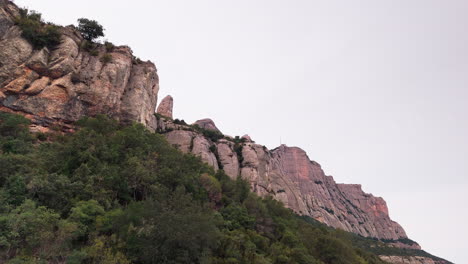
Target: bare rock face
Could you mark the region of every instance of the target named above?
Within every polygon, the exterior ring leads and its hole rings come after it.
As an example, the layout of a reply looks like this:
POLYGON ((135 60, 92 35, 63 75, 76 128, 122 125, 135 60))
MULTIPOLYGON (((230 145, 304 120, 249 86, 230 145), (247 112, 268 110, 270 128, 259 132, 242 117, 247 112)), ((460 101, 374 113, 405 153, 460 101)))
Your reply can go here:
POLYGON ((270 170, 265 176, 270 179, 280 179, 287 183, 288 188, 279 189, 271 188, 276 197, 280 192, 279 200, 287 199, 286 205, 297 213, 309 216, 332 227, 338 228, 365 236, 383 239, 397 240, 401 238, 408 238, 400 225, 390 219, 385 201, 381 198, 363 192, 360 185, 337 184, 332 177, 326 176, 318 163, 311 161, 301 148, 283 146, 271 151, 270 170))
POLYGON ((217 153, 219 158, 219 162, 222 166, 222 168, 225 172, 230 178, 235 179, 239 176, 240 171, 238 158, 236 153, 233 151, 234 145, 233 143, 227 140, 223 139, 218 141, 217 145, 217 153))
POLYGON ((198 156, 205 162, 211 166, 216 170, 220 169, 219 168, 217 159, 215 155, 211 150, 215 147, 212 142, 207 139, 201 135, 195 133, 191 131, 183 130, 174 130, 165 134, 167 141, 181 151, 185 153, 191 153, 198 156))
POLYGON ((220 131, 216 126, 213 120, 206 118, 207 119, 202 119, 195 122, 194 125, 197 125, 202 128, 208 130, 217 131, 215 132, 220 132, 220 131))
POLYGON ((213 145, 210 141, 201 135, 197 135, 193 140, 193 147, 191 153, 194 153, 193 154, 201 157, 201 159, 211 166, 217 171, 219 169, 217 159, 215 155, 211 150, 213 145))
MULTIPOLYGON (((165 134, 168 141, 184 152, 200 156, 202 160, 217 169, 222 168, 231 179, 239 176, 248 181, 252 191, 262 196, 271 196, 300 215, 306 215, 330 226, 365 236, 395 241, 395 246, 420 249, 416 243, 409 245, 397 242, 401 239, 406 239, 407 235, 401 226, 390 219, 387 206, 383 199, 363 192, 360 185, 352 184, 337 184, 331 176, 326 176, 318 163, 310 160, 306 153, 302 149, 283 145, 273 150, 269 150, 264 146, 254 143, 250 138, 246 138, 240 142, 227 138, 213 142, 196 131, 188 131, 190 127, 174 126, 170 120, 165 120, 159 127, 170 127, 170 131, 165 134)), ((202 125, 212 122, 197 122, 202 125)))
POLYGON ((379 256, 381 259, 387 262, 395 264, 443 264, 448 263, 445 261, 439 261, 431 259, 426 257, 416 256, 379 256))
POLYGON ((184 153, 189 153, 192 151, 193 145, 193 140, 196 134, 190 131, 180 130, 175 130, 165 134, 165 136, 168 142, 184 153))
POLYGON ((62 36, 60 44, 53 50, 45 48, 37 50, 26 40, 21 35, 21 31, 13 22, 14 17, 18 15, 18 8, 9 1, 0 1, 0 106, 31 118, 34 125, 48 126, 54 123, 64 124, 74 122, 85 116, 91 116, 102 114, 126 122, 138 121, 154 131, 157 125, 154 115, 159 87, 159 81, 155 65, 149 62, 135 63, 132 52, 127 46, 116 47, 112 51, 108 51, 102 46, 98 47, 98 56, 93 56, 80 48, 83 39, 75 29, 68 27, 61 29, 62 36), (106 54, 112 56, 112 60, 106 63, 99 59, 106 54))
POLYGON ((172 96, 168 95, 161 101, 157 109, 157 113, 165 117, 171 118, 172 120, 173 116, 173 100, 172 96))

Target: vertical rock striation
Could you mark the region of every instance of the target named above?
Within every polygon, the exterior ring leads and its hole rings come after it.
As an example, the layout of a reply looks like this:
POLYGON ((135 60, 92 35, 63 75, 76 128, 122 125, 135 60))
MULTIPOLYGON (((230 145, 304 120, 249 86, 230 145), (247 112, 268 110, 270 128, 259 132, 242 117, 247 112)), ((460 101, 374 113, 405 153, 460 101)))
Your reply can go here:
MULTIPOLYGON (((326 176, 318 163, 311 161, 305 152, 299 148, 282 145, 276 149, 270 150, 263 146, 255 143, 247 136, 235 139, 227 136, 214 142, 204 136, 193 126, 176 124, 170 119, 159 118, 160 131, 165 134, 168 141, 185 153, 191 153, 197 155, 216 170, 223 169, 227 175, 234 179, 240 176, 250 183, 252 191, 262 196, 271 196, 280 201, 286 206, 301 215, 307 215, 334 228, 338 228, 368 237, 389 240, 407 239, 407 235, 401 226, 390 219, 387 206, 383 199, 364 192, 358 184, 337 184, 331 176, 326 176)), ((193 123, 199 127, 219 132, 214 122, 210 119, 204 119, 193 123)), ((420 248, 418 244, 406 245, 399 242, 398 247, 420 248)))
POLYGON ((19 9, 12 3, 8 1, 0 1, 0 107, 6 111, 13 111, 29 117, 33 123, 39 126, 49 126, 56 123, 65 124, 76 121, 82 117, 103 114, 125 122, 138 121, 154 131, 157 125, 154 114, 159 86, 159 82, 156 68, 153 63, 135 60, 130 48, 125 46, 116 47, 109 51, 102 45, 98 45, 93 55, 81 48, 84 41, 80 34, 72 27, 61 28, 61 43, 51 51, 46 47, 39 50, 35 49, 22 35, 21 29, 15 25, 14 20, 19 14, 19 9), (112 58, 109 63, 101 58, 105 55, 112 58))

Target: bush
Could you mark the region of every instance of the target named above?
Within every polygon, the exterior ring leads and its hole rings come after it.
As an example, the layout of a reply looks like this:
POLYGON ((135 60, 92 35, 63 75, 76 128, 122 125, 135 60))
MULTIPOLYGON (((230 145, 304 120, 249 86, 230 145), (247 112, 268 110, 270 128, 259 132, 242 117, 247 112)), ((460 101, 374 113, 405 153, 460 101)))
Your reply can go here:
POLYGON ((112 43, 107 41, 105 41, 104 45, 106 49, 106 53, 107 51, 108 53, 113 51, 115 47, 116 46, 112 43))
POLYGON ((83 37, 85 39, 89 41, 94 41, 96 38, 105 36, 104 35, 104 30, 102 26, 97 21, 84 18, 80 18, 79 20, 78 18, 78 29, 83 37))
POLYGON ((88 53, 92 56, 97 57, 99 55, 99 51, 96 49, 91 51, 88 53))
POLYGON ((100 59, 100 61, 104 64, 106 64, 112 62, 113 57, 112 56, 111 54, 107 53, 103 55, 100 59))
POLYGON ((51 23, 45 23, 42 19, 42 15, 35 11, 30 11, 27 9, 20 9, 20 16, 15 19, 15 24, 21 28, 22 32, 22 36, 30 42, 36 49, 40 49, 44 47, 52 48, 59 44, 61 35, 60 32, 59 27, 51 23))

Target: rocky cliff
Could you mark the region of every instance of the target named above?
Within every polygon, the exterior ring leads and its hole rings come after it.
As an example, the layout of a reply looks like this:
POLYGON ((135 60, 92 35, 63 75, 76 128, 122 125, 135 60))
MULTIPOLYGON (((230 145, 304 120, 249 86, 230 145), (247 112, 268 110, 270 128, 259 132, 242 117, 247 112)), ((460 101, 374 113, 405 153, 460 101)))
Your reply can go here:
MULTIPOLYGON (((222 134, 211 119, 202 119, 190 125, 178 120, 173 120, 173 98, 168 96, 159 104, 157 116, 155 111, 159 87, 157 71, 154 63, 141 61, 134 57, 130 48, 125 46, 111 48, 98 44, 92 53, 83 48, 85 41, 77 30, 72 26, 60 28, 61 37, 60 44, 53 48, 36 48, 23 37, 21 30, 14 22, 20 10, 9 1, 0 0, 0 110, 22 114, 32 120, 34 130, 46 130, 52 126, 58 126, 65 130, 72 130, 74 122, 85 116, 104 114, 124 122, 139 122, 154 130, 164 134, 169 142, 184 152, 196 155, 217 170, 221 169, 232 178, 241 177, 249 182, 252 190, 262 196, 272 196, 300 215, 307 215, 334 228, 338 228, 364 236, 381 239, 398 247, 420 249, 419 245, 408 239, 402 227, 390 219, 387 206, 383 199, 364 192, 359 184, 337 184, 332 176, 326 176, 318 163, 311 160, 302 149, 283 145, 272 150, 254 142, 247 136, 233 138, 222 134)), ((408 259, 394 256, 381 256, 392 263, 430 263, 421 258, 408 259)))
POLYGON ((12 2, 1 0, 0 5, 0 108, 6 111, 13 111, 29 117, 38 128, 47 127, 53 124, 59 124, 65 127, 69 123, 76 121, 84 116, 104 114, 123 121, 136 121, 144 124, 151 129, 156 129, 156 120, 154 115, 159 87, 156 66, 150 62, 142 62, 134 57, 130 48, 125 46, 108 48, 103 45, 98 45, 91 53, 83 49, 84 39, 73 26, 60 28, 61 37, 60 44, 52 49, 46 48, 36 49, 22 36, 20 28, 15 25, 15 17, 19 17, 19 10, 12 2))
MULTIPOLYGON (((252 142, 247 136, 237 140, 227 137, 219 139, 215 141, 203 135, 203 131, 210 130, 214 132, 219 131, 211 120, 209 122, 205 120, 195 122, 194 126, 176 124, 170 119, 159 119, 160 127, 160 132, 164 133, 169 142, 184 152, 196 154, 216 169, 223 169, 232 179, 240 176, 250 182, 253 191, 262 196, 269 195, 282 202, 289 208, 302 215, 306 215, 335 228, 338 228, 364 236, 388 240, 396 240, 408 238, 401 226, 390 219, 385 201, 381 198, 363 192, 360 185, 354 184, 337 184, 331 176, 326 176, 318 163, 311 161, 305 152, 299 148, 282 145, 276 149, 270 150, 263 146, 252 142), (191 127, 199 127, 203 124, 202 133, 191 127)), ((418 244, 414 244, 410 246, 418 249, 418 244)))
POLYGON ((448 263, 444 260, 435 260, 427 257, 415 256, 380 256, 381 259, 387 262, 394 264, 443 264, 448 263))
MULTIPOLYGON (((326 176, 318 163, 310 160, 306 153, 302 149, 283 145, 270 151, 264 146, 254 143, 247 135, 237 139, 223 136, 211 119, 200 119, 190 126, 181 121, 164 118, 162 114, 173 111, 167 109, 167 100, 163 100, 160 107, 159 132, 164 133, 168 141, 185 153, 191 153, 199 156, 207 163, 216 169, 223 169, 232 179, 240 176, 249 182, 253 191, 262 196, 271 196, 280 201, 286 206, 299 214, 309 216, 334 228, 338 228, 364 236, 393 241, 398 247, 419 248, 416 243, 399 243, 398 240, 407 239, 407 235, 401 226, 390 219, 386 203, 383 199, 364 192, 359 184, 337 184, 331 176, 326 176)), ((168 97, 172 107, 173 103, 172 97, 168 97)))

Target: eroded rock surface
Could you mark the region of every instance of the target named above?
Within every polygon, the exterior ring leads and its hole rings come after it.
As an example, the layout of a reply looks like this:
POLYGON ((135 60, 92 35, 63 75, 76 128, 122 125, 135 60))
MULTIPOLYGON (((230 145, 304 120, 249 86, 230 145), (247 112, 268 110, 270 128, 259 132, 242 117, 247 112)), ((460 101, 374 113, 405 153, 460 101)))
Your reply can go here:
POLYGON ((445 261, 439 261, 431 259, 426 257, 416 256, 379 256, 381 259, 390 263, 397 264, 443 264, 448 263, 445 261))
POLYGON ((216 145, 217 147, 217 152, 219 160, 219 164, 221 164, 222 168, 225 172, 230 178, 235 179, 238 177, 239 173, 239 163, 237 155, 238 154, 233 151, 234 145, 235 144, 230 141, 223 139, 221 141, 220 139, 216 145))
MULTIPOLYGON (((283 145, 273 150, 269 150, 265 147, 255 143, 249 138, 243 137, 241 141, 236 141, 232 138, 227 137, 214 142, 187 126, 175 125, 173 121, 160 119, 160 127, 170 128, 165 134, 169 142, 177 147, 182 151, 200 156, 202 160, 211 165, 216 169, 222 168, 231 178, 235 178, 239 175, 250 183, 252 191, 262 196, 270 195, 283 203, 298 214, 309 216, 330 226, 359 234, 363 236, 389 240, 395 240, 407 238, 406 233, 400 225, 390 219, 387 206, 383 199, 364 192, 358 184, 337 184, 331 176, 326 176, 318 163, 310 160, 306 153, 302 149, 283 145)), ((398 247, 420 248, 415 244, 410 246, 402 244, 398 247)))
POLYGON ((213 120, 206 118, 207 119, 202 119, 195 122, 194 125, 198 125, 200 127, 204 129, 210 130, 218 132, 220 132, 220 131, 216 126, 213 120))
POLYGON ((157 111, 157 113, 165 117, 171 118, 172 120, 173 116, 173 97, 169 95, 164 98, 163 98, 158 106, 157 111))
POLYGON ((33 125, 48 126, 54 123, 70 123, 76 121, 84 116, 103 114, 119 120, 129 122, 134 121, 142 123, 151 129, 155 130, 157 125, 154 115, 159 87, 156 66, 150 62, 136 62, 130 48, 123 46, 108 50, 102 45, 97 48, 98 55, 94 56, 80 48, 83 40, 80 34, 71 27, 61 28, 61 42, 53 51, 46 48, 38 50, 33 48, 31 44, 21 36, 21 31, 13 22, 14 17, 18 15, 18 8, 9 1, 0 1, 0 106, 32 118, 33 125), (112 57, 111 61, 106 63, 100 58, 106 54, 112 57))

